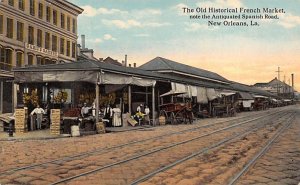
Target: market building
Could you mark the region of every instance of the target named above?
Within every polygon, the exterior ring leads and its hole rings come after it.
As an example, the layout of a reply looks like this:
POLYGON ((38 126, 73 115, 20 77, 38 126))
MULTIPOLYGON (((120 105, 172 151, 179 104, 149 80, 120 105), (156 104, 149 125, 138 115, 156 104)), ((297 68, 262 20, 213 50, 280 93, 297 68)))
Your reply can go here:
MULTIPOLYGON (((53 64, 65 62, 75 62, 77 59, 77 16, 83 12, 83 9, 67 1, 63 0, 2 0, 0 3, 0 69, 3 71, 11 71, 13 67, 19 67, 37 65, 53 64)), ((0 90, 1 92, 8 89, 12 91, 19 90, 5 79, 1 79, 1 87, 6 87, 0 90)), ((4 112, 11 111, 13 107, 5 107, 0 112, 4 112)), ((12 99, 8 100, 2 96, 6 94, 5 92, 1 94, 1 99, 5 99, 8 101, 12 101, 12 99)), ((0 107, 3 107, 3 102, 0 102, 1 106, 0 107)), ((14 101, 12 105, 13 106, 17 105, 14 101)))

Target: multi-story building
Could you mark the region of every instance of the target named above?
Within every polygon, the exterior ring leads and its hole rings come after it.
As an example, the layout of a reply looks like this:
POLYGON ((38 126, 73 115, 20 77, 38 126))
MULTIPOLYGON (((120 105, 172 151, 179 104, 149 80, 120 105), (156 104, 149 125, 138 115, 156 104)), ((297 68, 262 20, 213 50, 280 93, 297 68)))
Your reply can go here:
MULTIPOLYGON (((76 61, 77 55, 77 16, 82 13, 83 9, 65 0, 0 0, 0 70, 9 71, 14 67, 21 67, 27 65, 38 65, 51 64, 63 62, 71 62, 76 61)), ((6 88, 13 88, 6 85, 6 88)), ((2 92, 0 96, 4 96, 2 92)), ((1 83, 6 83, 2 81, 1 83)))

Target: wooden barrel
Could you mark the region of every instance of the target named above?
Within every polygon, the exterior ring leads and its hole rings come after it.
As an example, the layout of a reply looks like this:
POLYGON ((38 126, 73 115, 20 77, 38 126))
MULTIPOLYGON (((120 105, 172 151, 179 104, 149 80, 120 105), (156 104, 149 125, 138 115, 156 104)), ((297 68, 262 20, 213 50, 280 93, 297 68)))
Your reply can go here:
POLYGON ((166 120, 165 116, 159 116, 159 124, 161 125, 165 125, 166 124, 166 120))
POLYGON ((75 125, 71 126, 71 133, 72 137, 76 137, 80 136, 79 126, 75 125))
POLYGON ((105 124, 102 122, 98 122, 97 124, 96 122, 96 127, 97 133, 102 134, 103 134, 107 131, 105 131, 106 129, 105 128, 105 124))

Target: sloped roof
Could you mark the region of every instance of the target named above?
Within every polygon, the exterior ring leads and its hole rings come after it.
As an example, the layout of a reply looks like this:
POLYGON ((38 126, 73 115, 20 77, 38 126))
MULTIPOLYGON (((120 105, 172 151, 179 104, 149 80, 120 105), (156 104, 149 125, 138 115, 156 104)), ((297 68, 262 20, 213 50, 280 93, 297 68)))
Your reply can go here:
POLYGON ((239 91, 252 93, 266 96, 270 97, 274 97, 274 95, 273 94, 263 90, 259 89, 255 87, 243 84, 237 82, 233 82, 232 80, 232 83, 228 86, 230 86, 235 89, 239 91))
POLYGON ((199 77, 203 77, 207 78, 221 81, 226 82, 228 82, 228 80, 216 73, 198 68, 179 63, 174 61, 170 60, 160 57, 157 57, 144 64, 139 67, 141 69, 151 71, 158 71, 167 70, 180 72, 190 74, 195 75, 199 77))

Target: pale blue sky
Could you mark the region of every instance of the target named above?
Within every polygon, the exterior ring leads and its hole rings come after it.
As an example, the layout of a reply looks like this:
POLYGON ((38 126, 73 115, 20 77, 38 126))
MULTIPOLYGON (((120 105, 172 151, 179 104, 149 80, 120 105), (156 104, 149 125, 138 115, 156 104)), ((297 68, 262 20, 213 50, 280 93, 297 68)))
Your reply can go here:
POLYGON ((85 9, 84 13, 78 17, 78 35, 86 34, 86 47, 94 49, 96 57, 103 58, 110 56, 121 61, 126 53, 130 63, 136 62, 139 66, 157 56, 163 57, 197 67, 213 71, 231 80, 239 81, 248 84, 252 84, 256 82, 266 82, 275 77, 277 66, 281 66, 283 73, 281 79, 285 73, 287 84, 291 73, 296 73, 296 84, 300 79, 297 73, 300 69, 300 0, 195 0, 69 0, 73 3, 85 9), (260 27, 207 27, 207 21, 201 20, 190 20, 188 16, 183 14, 182 7, 196 8, 205 6, 237 8, 243 7, 248 8, 284 8, 287 13, 278 15, 280 19, 271 21, 259 20, 260 27))

